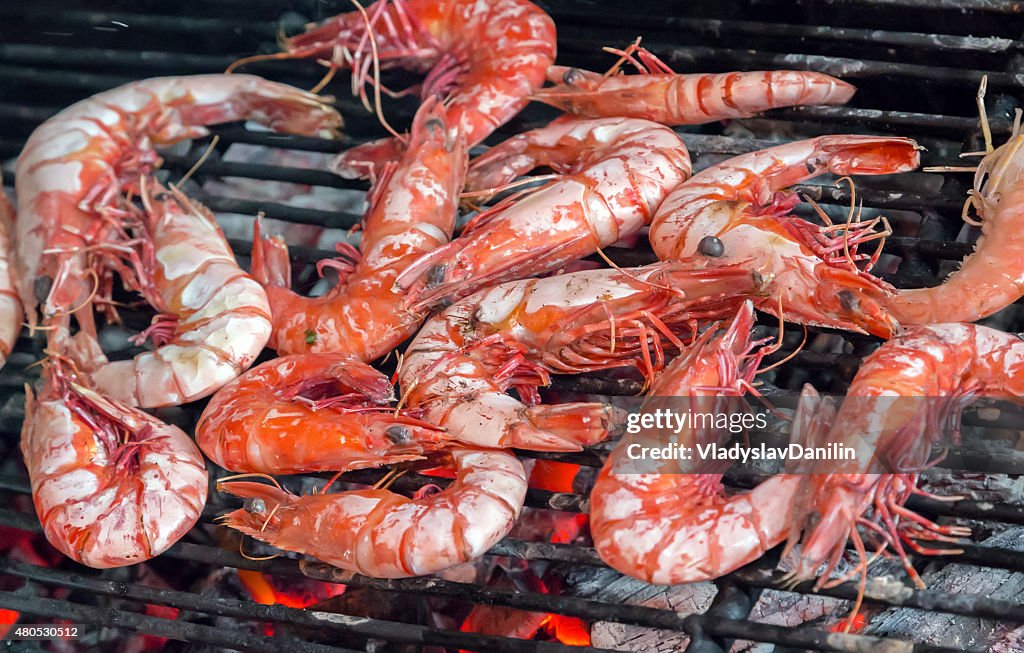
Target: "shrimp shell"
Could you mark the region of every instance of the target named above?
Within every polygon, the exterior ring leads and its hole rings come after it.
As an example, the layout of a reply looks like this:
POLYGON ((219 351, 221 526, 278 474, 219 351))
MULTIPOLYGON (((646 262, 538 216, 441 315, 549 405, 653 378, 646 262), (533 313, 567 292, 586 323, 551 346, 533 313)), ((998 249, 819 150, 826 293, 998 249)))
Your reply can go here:
POLYGON ((17 289, 32 325, 39 323, 35 305, 43 303, 43 318, 64 317, 72 309, 84 330, 95 331, 90 303, 97 285, 86 270, 103 274, 102 266, 94 261, 104 247, 117 240, 116 222, 125 203, 120 199, 124 190, 134 191, 139 177, 151 171, 160 161, 153 147, 208 135, 206 126, 246 119, 283 131, 303 135, 332 137, 341 125, 341 117, 319 96, 282 84, 247 75, 199 75, 141 80, 101 93, 70 106, 40 125, 29 138, 17 162, 16 185, 19 218, 15 225, 15 260, 17 289))
POLYGON ((550 272, 640 231, 650 220, 668 193, 691 174, 690 154, 678 135, 669 128, 644 120, 613 118, 582 121, 568 116, 546 126, 509 138, 472 162, 466 183, 470 189, 495 188, 538 166, 552 167, 560 176, 541 187, 513 197, 476 216, 459 238, 410 265, 399 282, 410 287, 410 301, 428 306, 461 298, 484 286, 550 272))
POLYGON ((90 377, 96 391, 119 402, 146 408, 179 405, 210 395, 247 369, 261 352, 271 333, 270 307, 262 287, 238 266, 231 249, 211 212, 173 187, 169 192, 149 176, 141 179, 141 193, 145 208, 141 217, 144 246, 137 264, 123 275, 159 312, 146 334, 158 345, 155 350, 144 352, 129 360, 109 361, 85 330, 75 335, 75 343, 63 346, 90 377))
MULTIPOLYGON (((597 552, 608 565, 627 575, 655 584, 672 584, 713 580, 754 560, 785 540, 791 529, 791 504, 802 483, 799 476, 775 475, 749 491, 726 496, 720 481, 722 475, 698 470, 661 469, 649 472, 625 457, 625 451, 635 440, 626 437, 609 456, 591 492, 591 527, 597 552)), ((663 371, 654 383, 640 412, 650 412, 667 397, 688 397, 690 411, 722 410, 721 396, 742 396, 761 358, 750 351, 755 344, 749 339, 753 322, 753 305, 746 301, 727 329, 710 328, 663 371)), ((820 427, 826 415, 815 395, 802 397, 794 425, 796 439, 820 427)), ((698 432, 692 429, 678 434, 678 444, 688 447, 728 439, 728 434, 698 432)))
POLYGON ((190 438, 177 427, 167 425, 147 414, 104 397, 78 383, 63 369, 60 360, 49 362, 42 389, 36 397, 29 389, 20 449, 30 476, 34 505, 48 541, 71 559, 94 568, 110 568, 138 563, 160 555, 190 530, 200 517, 207 495, 207 479, 203 457, 190 438))
POLYGON ((546 79, 556 85, 535 92, 530 98, 579 116, 592 118, 619 116, 645 119, 671 126, 703 124, 720 120, 746 118, 770 109, 806 105, 835 105, 848 103, 856 91, 855 87, 834 77, 817 72, 787 70, 736 72, 716 74, 678 74, 644 48, 630 48, 625 52, 639 56, 631 59, 641 72, 637 75, 610 75, 562 66, 550 66, 546 79))
POLYGON ((919 163, 918 145, 910 139, 846 135, 826 136, 789 143, 742 155, 705 169, 676 188, 659 207, 651 223, 650 240, 655 253, 663 260, 685 259, 693 265, 744 265, 762 277, 765 292, 756 307, 777 316, 806 324, 845 329, 887 337, 896 332, 899 323, 884 309, 891 288, 855 264, 868 256, 856 254, 856 243, 876 237, 871 223, 855 223, 844 232, 822 227, 788 214, 796 198, 773 196, 776 191, 827 172, 835 174, 890 174, 913 170, 919 163), (704 244, 710 241, 721 247, 706 250, 704 244))
POLYGON ((15 217, 14 208, 4 194, 0 191, 0 368, 2 368, 15 345, 20 332, 23 315, 22 306, 15 288, 14 281, 9 259, 13 255, 11 246, 10 237, 15 217))
POLYGON ((498 451, 482 451, 459 448, 451 451, 457 478, 441 493, 410 499, 379 488, 300 497, 264 484, 240 481, 220 483, 221 490, 245 499, 261 499, 263 504, 253 513, 241 508, 225 516, 225 525, 279 548, 309 555, 351 572, 379 578, 402 578, 431 574, 480 557, 507 534, 520 514, 527 490, 527 476, 516 456, 498 451))
POLYGON ((398 377, 407 407, 423 411, 423 419, 443 427, 457 440, 478 446, 570 451, 604 440, 618 425, 619 411, 598 402, 531 406, 505 394, 511 386, 532 404, 539 402, 535 388, 549 383, 549 373, 577 373, 623 366, 636 366, 650 373, 663 362, 663 342, 678 343, 696 328, 698 322, 732 313, 745 295, 755 292, 756 285, 751 273, 733 267, 706 272, 683 270, 678 264, 671 263, 624 270, 594 270, 507 283, 471 295, 427 321, 406 352, 398 377), (653 360, 647 348, 654 346, 653 360))
POLYGON ((320 471, 343 471, 416 460, 448 443, 451 439, 437 428, 396 412, 388 403, 393 397, 393 389, 386 376, 348 354, 306 354, 279 357, 253 368, 221 389, 204 409, 196 428, 196 442, 211 460, 231 471, 287 474, 320 471))
MULTIPOLYGON (((413 260, 446 244, 452 235, 467 162, 465 143, 456 130, 445 127, 445 108, 433 97, 423 104, 414 120, 410 141, 402 160, 377 181, 363 225, 361 247, 363 254, 350 269, 341 269, 339 283, 322 297, 306 298, 290 290, 290 262, 285 244, 279 239, 262 238, 257 230, 253 250, 253 274, 266 288, 274 320, 270 346, 280 354, 323 352, 347 352, 366 362, 381 357, 414 334, 426 312, 409 308, 405 291, 395 284, 399 275, 413 260)), ((328 260, 320 263, 342 267, 328 260)))
MULTIPOLYGON (((527 0, 381 0, 365 8, 376 40, 375 52, 370 46, 365 20, 361 12, 342 13, 285 41, 285 50, 293 56, 311 57, 353 69, 353 88, 368 80, 371 56, 376 55, 383 67, 398 67, 427 74, 419 95, 423 98, 448 96, 445 123, 461 132, 469 147, 475 146, 525 107, 529 94, 543 84, 546 70, 554 61, 556 50, 555 26, 548 14, 527 0), (344 61, 339 60, 339 52, 345 55, 344 61)), ((373 176, 384 162, 398 159, 404 147, 394 138, 364 144, 346 151, 334 164, 335 171, 346 177, 373 176)))
POLYGON ((926 324, 938 322, 971 322, 982 319, 1008 306, 1024 296, 1024 134, 1019 134, 985 157, 978 167, 970 203, 976 208, 980 219, 982 232, 974 250, 941 285, 929 288, 900 290, 888 302, 887 307, 897 319, 906 324, 926 324))

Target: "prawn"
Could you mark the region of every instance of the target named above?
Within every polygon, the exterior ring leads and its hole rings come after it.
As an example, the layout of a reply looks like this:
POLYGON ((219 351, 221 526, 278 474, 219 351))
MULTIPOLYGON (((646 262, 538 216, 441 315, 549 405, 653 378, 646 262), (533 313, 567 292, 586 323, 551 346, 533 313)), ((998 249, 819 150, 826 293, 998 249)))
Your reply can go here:
POLYGON ((322 297, 307 298, 290 290, 291 265, 286 246, 281 239, 262 238, 257 230, 253 250, 253 274, 265 287, 273 316, 273 331, 269 345, 281 354, 316 352, 347 352, 366 362, 380 357, 414 334, 425 316, 422 310, 409 310, 405 293, 394 284, 398 276, 415 259, 446 244, 452 235, 467 162, 466 146, 456 130, 446 128, 444 109, 436 99, 429 98, 415 116, 409 145, 399 165, 389 165, 376 184, 362 230, 362 258, 356 252, 347 254, 356 262, 320 261, 319 271, 327 264, 339 269, 341 281, 322 297))
POLYGON ((12 252, 10 237, 14 221, 14 208, 4 194, 0 190, 0 368, 2 368, 15 345, 20 332, 23 313, 20 300, 15 289, 10 259, 12 252))
POLYGON ((224 516, 225 525, 279 548, 308 555, 351 572, 379 578, 401 578, 431 574, 480 557, 509 532, 521 512, 527 489, 527 476, 516 456, 504 452, 455 448, 450 453, 456 472, 455 480, 442 492, 410 499, 381 488, 327 494, 320 493, 301 497, 265 484, 244 481, 220 482, 219 489, 247 500, 244 507, 224 516))
POLYGON ((121 252, 127 263, 120 265, 125 284, 139 291, 158 312, 150 327, 134 339, 139 342, 149 338, 157 347, 128 360, 108 361, 93 336, 84 330, 57 347, 76 360, 80 370, 89 376, 95 391, 118 402, 141 407, 156 407, 178 405, 208 396, 246 370, 260 354, 271 333, 270 307, 262 287, 240 268, 213 215, 203 206, 172 187, 168 192, 148 174, 139 180, 143 210, 134 211, 139 233, 136 247, 121 252))
POLYGON ((103 262, 105 246, 116 240, 126 205, 124 191, 135 191, 139 177, 152 171, 160 163, 154 147, 208 135, 208 125, 249 119, 276 130, 311 136, 333 137, 342 120, 326 99, 289 86, 246 75, 201 75, 157 78, 135 82, 95 95, 68 107, 39 126, 28 139, 16 165, 16 187, 18 214, 14 234, 16 286, 32 327, 40 322, 35 306, 41 303, 43 320, 64 319, 72 311, 84 331, 96 331, 91 307, 99 288, 111 288, 110 270, 103 262))
POLYGON ((691 175, 690 155, 679 136, 669 128, 644 120, 617 118, 586 120, 564 117, 540 128, 512 137, 472 162, 466 185, 473 190, 497 187, 538 166, 552 167, 560 177, 521 196, 513 196, 476 216, 457 239, 410 265, 399 281, 410 286, 410 301, 419 307, 463 297, 484 286, 552 271, 637 232, 649 222, 657 207, 672 189, 691 175))
POLYGON ((971 196, 964 208, 965 220, 970 205, 977 209, 982 233, 973 251, 941 285, 928 288, 899 290, 891 298, 886 307, 902 324, 925 324, 939 322, 972 322, 987 317, 1024 297, 1024 171, 1024 134, 1016 134, 1000 147, 985 156, 978 167, 971 196))
POLYGON ((68 361, 52 353, 46 364, 42 387, 37 396, 27 387, 26 416, 22 430, 21 450, 30 478, 35 508, 48 542, 70 558, 93 568, 109 568, 139 563, 161 554, 188 532, 201 515, 207 495, 207 478, 203 457, 191 439, 180 429, 163 423, 148 414, 105 397, 85 385, 68 361))
POLYGON ((914 540, 969 535, 969 529, 952 526, 939 526, 902 506, 910 495, 917 492, 917 475, 930 465, 931 448, 949 432, 958 435, 961 411, 980 396, 1024 402, 1024 342, 1018 336, 978 325, 953 323, 910 327, 865 358, 827 435, 828 441, 857 445, 860 450, 855 461, 845 464, 829 462, 830 474, 809 476, 813 482, 806 491, 808 508, 800 519, 805 531, 799 564, 790 575, 793 582, 811 577, 823 564, 828 564, 818 586, 838 563, 848 538, 859 538, 855 528, 862 526, 896 551, 913 582, 923 588, 923 583, 911 565, 902 543, 922 554, 947 553, 951 550, 925 549, 914 540))
POLYGON ((784 144, 736 157, 702 171, 672 190, 652 219, 649 235, 654 251, 662 259, 688 259, 692 265, 745 264, 763 280, 764 293, 757 307, 779 317, 780 303, 787 319, 807 324, 839 328, 888 337, 897 330, 897 320, 885 310, 892 288, 856 265, 867 259, 869 268, 876 258, 856 253, 857 245, 885 235, 872 229, 883 219, 822 227, 789 214, 799 197, 775 194, 786 186, 823 174, 890 174, 913 170, 919 163, 918 145, 911 139, 845 135, 827 136, 784 144))
POLYGON ((838 105, 847 103, 856 91, 855 87, 834 77, 816 72, 787 70, 736 72, 717 74, 676 74, 670 67, 648 51, 634 44, 624 51, 609 49, 612 53, 621 55, 619 62, 604 74, 563 66, 551 66, 547 72, 548 81, 556 85, 535 91, 530 98, 578 116, 594 118, 618 116, 645 119, 671 126, 702 124, 727 119, 747 118, 770 109, 806 105, 838 105), (637 75, 616 74, 625 61, 632 63, 641 74, 637 75))
POLYGON ((450 439, 438 428, 395 412, 387 403, 393 396, 393 389, 386 376, 350 355, 322 353, 284 356, 259 365, 231 382, 215 394, 203 412, 196 427, 196 442, 206 455, 220 466, 233 471, 287 474, 320 471, 342 471, 415 460, 447 443, 450 439))
MULTIPOLYGON (((719 474, 701 470, 682 472, 665 468, 648 469, 624 454, 635 440, 627 437, 619 443, 602 468, 590 494, 590 524, 596 550, 605 563, 626 575, 656 584, 676 584, 716 579, 760 557, 763 553, 786 540, 791 523, 792 503, 801 485, 798 475, 774 475, 750 491, 726 496, 719 474)), ((749 388, 763 351, 751 351, 758 343, 752 341, 753 304, 747 300, 726 329, 721 323, 709 328, 656 378, 640 412, 649 412, 668 397, 687 398, 684 409, 696 412, 721 411, 727 398, 742 396, 749 388)), ((804 394, 797 409, 793 438, 821 427, 830 414, 815 394, 804 394)), ((679 434, 677 444, 692 448, 719 440, 719 432, 690 427, 679 434)))
MULTIPOLYGON (((543 84, 546 70, 554 61, 556 52, 555 24, 543 10, 527 0, 380 0, 361 11, 338 15, 283 42, 286 57, 313 57, 334 68, 343 65, 353 70, 353 87, 360 85, 366 106, 365 85, 374 56, 382 67, 398 67, 427 74, 418 92, 422 98, 448 96, 445 122, 464 136, 468 147, 473 147, 518 113, 528 102, 528 95, 543 84)), ((360 145, 345 152, 335 163, 335 171, 346 177, 373 176, 384 162, 398 159, 404 146, 396 137, 360 145)))
POLYGON ((745 294, 757 289, 751 274, 741 268, 691 272, 672 262, 625 270, 602 269, 506 283, 471 295, 427 321, 407 350, 398 375, 404 403, 428 421, 443 427, 457 440, 477 446, 569 451, 604 440, 618 425, 619 411, 601 403, 540 404, 536 388, 548 384, 550 373, 576 373, 625 366, 639 367, 650 375, 664 361, 663 343, 681 346, 679 331, 684 339, 700 320, 710 320, 734 310, 745 294), (515 388, 524 402, 505 394, 508 388, 515 388))

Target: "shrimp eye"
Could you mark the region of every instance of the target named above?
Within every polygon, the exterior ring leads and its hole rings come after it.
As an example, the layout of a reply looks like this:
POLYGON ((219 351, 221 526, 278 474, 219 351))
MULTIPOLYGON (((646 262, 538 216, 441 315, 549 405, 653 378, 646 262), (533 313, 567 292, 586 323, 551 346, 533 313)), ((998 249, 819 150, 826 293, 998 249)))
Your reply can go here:
POLYGON ((154 196, 154 200, 158 202, 163 202, 168 201, 171 197, 170 193, 164 192, 159 192, 154 196))
POLYGON ((41 303, 45 303, 51 291, 53 284, 53 278, 48 276, 40 276, 35 279, 33 290, 36 300, 41 303))
POLYGON ((837 295, 840 305, 845 309, 851 311, 857 311, 859 308, 859 300, 853 292, 849 290, 842 290, 837 293, 837 295))
POLYGON ((439 133, 443 133, 445 128, 444 123, 440 120, 435 118, 428 121, 424 123, 424 127, 429 130, 433 132, 439 133))
POLYGON ((406 427, 398 425, 394 425, 387 428, 384 435, 394 444, 403 444, 409 442, 411 439, 411 435, 410 430, 406 427))
POLYGON ((243 505, 243 509, 250 513, 257 514, 261 514, 265 513, 267 507, 265 501, 259 498, 247 498, 243 505))
POLYGON ((426 281, 428 288, 434 288, 440 285, 445 281, 446 273, 446 266, 442 265, 437 265, 430 268, 427 273, 427 277, 426 281))
POLYGON ((580 81, 583 77, 583 73, 580 69, 576 68, 569 68, 563 75, 563 81, 565 84, 574 85, 578 81, 580 81))
POLYGON ((698 242, 698 250, 700 253, 710 257, 721 257, 724 253, 724 243, 718 238, 714 236, 706 236, 698 242))

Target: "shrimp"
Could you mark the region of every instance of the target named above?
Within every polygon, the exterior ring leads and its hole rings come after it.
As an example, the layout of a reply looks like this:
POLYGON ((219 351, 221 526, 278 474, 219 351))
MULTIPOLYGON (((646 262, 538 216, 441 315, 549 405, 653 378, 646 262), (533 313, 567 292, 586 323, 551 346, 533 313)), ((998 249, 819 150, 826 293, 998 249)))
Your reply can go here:
POLYGON ((284 132, 331 137, 341 125, 341 117, 320 97, 288 86, 245 75, 200 75, 158 78, 134 82, 83 100, 51 117, 31 134, 18 160, 16 174, 18 213, 14 236, 17 289, 32 326, 40 323, 35 308, 41 302, 43 319, 65 318, 72 310, 84 331, 96 331, 91 306, 98 289, 112 286, 109 269, 99 260, 118 233, 118 222, 127 207, 122 191, 134 191, 139 178, 160 163, 154 147, 208 135, 207 125, 247 119, 284 132))
POLYGON ((770 109, 806 105, 835 105, 847 103, 856 91, 855 87, 831 76, 815 72, 790 70, 737 72, 718 74, 678 74, 647 50, 634 45, 624 51, 609 50, 622 56, 618 64, 604 74, 562 66, 550 66, 546 78, 556 86, 536 90, 530 98, 578 116, 594 118, 619 116, 644 119, 672 126, 702 124, 726 119, 747 118, 770 109), (616 75, 621 64, 628 60, 639 70, 639 75, 616 75))
POLYGON ((139 245, 123 254, 130 263, 120 266, 126 285, 139 291, 158 312, 150 327, 135 339, 141 341, 150 338, 157 347, 128 360, 108 361, 92 335, 82 330, 70 342, 56 346, 75 359, 81 371, 88 374, 96 391, 118 402, 141 407, 175 406, 208 396, 247 369, 261 352, 271 333, 270 307, 262 287, 239 267, 231 250, 212 213, 173 187, 168 191, 147 174, 139 180, 144 210, 136 212, 140 230, 139 245))
MULTIPOLYGON (((624 574, 655 584, 673 584, 710 580, 722 576, 760 557, 763 553, 784 541, 789 533, 792 503, 801 482, 796 475, 775 475, 748 492, 725 495, 720 475, 700 470, 669 470, 665 461, 657 471, 626 457, 626 451, 636 439, 625 438, 619 443, 600 472, 591 493, 590 523, 596 549, 603 561, 624 574)), ((747 300, 727 329, 712 327, 674 360, 654 382, 640 412, 650 412, 667 397, 689 397, 685 410, 696 412, 722 411, 724 398, 741 396, 749 387, 761 357, 750 337, 753 320, 753 304, 747 300)), ((815 395, 803 396, 795 420, 794 438, 811 428, 820 428, 829 413, 815 395)), ((719 440, 719 433, 691 428, 679 434, 677 444, 691 448, 719 440)))
POLYGON ((682 343, 673 331, 692 331, 700 320, 713 319, 734 310, 745 294, 757 291, 752 274, 740 268, 690 272, 671 262, 647 267, 623 270, 591 270, 547 278, 506 283, 471 295, 427 321, 407 350, 398 377, 404 402, 430 422, 443 427, 457 440, 477 446, 569 451, 604 440, 618 425, 619 411, 600 403, 538 405, 537 387, 549 383, 549 373, 575 373, 633 365, 650 373, 663 362, 662 341, 678 346, 682 343), (527 403, 504 394, 512 386, 527 403), (652 344, 656 353, 652 360, 648 349, 652 344))
POLYGON ((410 300, 417 305, 431 305, 465 296, 483 286, 552 271, 639 231, 652 217, 656 208, 674 187, 689 177, 691 170, 690 156, 680 137, 669 128, 643 120, 618 118, 583 120, 568 117, 509 139, 475 160, 466 179, 470 189, 492 188, 507 182, 537 166, 549 166, 562 176, 523 196, 514 196, 475 217, 456 241, 425 256, 406 270, 399 282, 410 285, 410 300))
POLYGON ((220 466, 233 471, 287 474, 320 471, 342 471, 415 460, 447 443, 450 439, 437 428, 395 412, 387 403, 393 396, 393 389, 386 376, 350 355, 324 353, 286 356, 269 361, 250 370, 221 389, 203 411, 196 428, 196 441, 206 455, 220 466))
POLYGON ((20 448, 30 477, 35 508, 48 542, 73 560, 97 569, 136 564, 161 554, 184 535, 199 520, 207 495, 207 478, 203 457, 190 438, 179 428, 165 424, 147 414, 107 398, 86 387, 64 358, 52 354, 44 373, 44 383, 37 396, 27 387, 26 415, 20 448))
POLYGON ((0 368, 2 368, 15 345, 20 332, 23 313, 20 301, 14 285, 14 281, 9 259, 12 255, 10 236, 14 221, 14 208, 4 194, 0 190, 0 368))
POLYGON ((653 218, 649 235, 655 253, 663 260, 685 258, 697 265, 744 264, 757 273, 764 282, 764 294, 757 307, 781 318, 779 305, 788 319, 807 324, 845 329, 889 338, 896 330, 898 321, 884 308, 892 288, 858 267, 856 262, 867 259, 870 267, 875 258, 856 253, 857 245, 880 236, 872 230, 880 220, 821 227, 787 213, 799 199, 794 195, 773 197, 774 191, 829 171, 834 174, 889 174, 913 170, 919 163, 918 145, 910 139, 867 136, 826 136, 784 144, 736 157, 698 173, 669 194, 653 218))
POLYGON ((225 525, 282 549, 309 555, 351 572, 379 578, 401 578, 431 574, 480 557, 507 534, 520 514, 527 490, 526 472, 516 457, 508 453, 457 448, 450 451, 457 478, 441 493, 410 499, 383 489, 369 489, 299 497, 269 485, 246 481, 222 482, 219 489, 246 499, 245 507, 224 516, 225 525))
POLYGON ((290 291, 290 263, 286 245, 279 239, 263 239, 257 230, 253 251, 253 275, 265 286, 273 316, 273 332, 269 345, 281 354, 316 352, 347 352, 366 362, 380 357, 414 334, 425 316, 423 311, 408 310, 405 293, 394 284, 399 274, 415 259, 446 244, 452 235, 467 162, 465 143, 456 131, 446 128, 443 106, 431 97, 419 110, 414 120, 410 143, 400 164, 389 168, 376 184, 362 230, 362 257, 354 256, 355 266, 332 261, 320 262, 340 269, 342 280, 323 297, 307 298, 290 291))
POLYGON ((957 435, 961 411, 980 396, 1024 402, 1024 342, 1016 335, 969 323, 910 327, 866 358, 850 386, 847 397, 827 435, 828 441, 845 443, 860 448, 856 460, 844 465, 829 461, 829 474, 811 476, 813 483, 806 493, 809 508, 802 517, 805 532, 799 564, 790 575, 793 581, 807 579, 827 562, 820 586, 839 561, 848 538, 858 539, 857 526, 863 526, 897 552, 913 582, 923 587, 900 542, 923 554, 943 552, 922 548, 914 539, 939 539, 970 534, 966 528, 938 526, 902 506, 916 488, 917 474, 930 465, 931 448, 951 431, 957 435))
MULTIPOLYGON (((344 65, 353 71, 353 86, 366 83, 374 56, 384 67, 399 67, 427 74, 419 91, 421 98, 449 96, 445 122, 465 136, 469 148, 479 143, 528 104, 528 95, 544 83, 545 72, 556 56, 555 24, 545 12, 527 0, 379 0, 364 11, 341 14, 283 42, 288 57, 315 57, 333 67, 344 65)), ((360 145, 347 151, 335 162, 336 172, 348 177, 372 176, 382 163, 399 158, 403 144, 392 138, 360 145)))
POLYGON ((965 209, 965 216, 969 205, 973 205, 979 214, 982 233, 972 254, 965 259, 954 273, 939 286, 929 288, 900 290, 892 296, 886 307, 897 319, 906 324, 925 324, 939 322, 972 322, 986 317, 1004 308, 1024 296, 1024 175, 1024 134, 1016 134, 1002 146, 985 156, 977 170, 972 194, 965 209))

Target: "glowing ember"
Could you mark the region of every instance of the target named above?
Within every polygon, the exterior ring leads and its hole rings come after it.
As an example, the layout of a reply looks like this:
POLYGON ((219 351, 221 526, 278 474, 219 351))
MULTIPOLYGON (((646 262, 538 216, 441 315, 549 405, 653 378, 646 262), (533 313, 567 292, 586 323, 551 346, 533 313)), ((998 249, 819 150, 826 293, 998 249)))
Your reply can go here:
POLYGON ((580 468, 578 465, 556 461, 537 460, 535 464, 529 480, 530 487, 547 491, 573 493, 573 483, 580 468))
POLYGON ((237 570, 239 579, 254 602, 267 605, 276 604, 294 608, 304 608, 341 594, 345 591, 345 586, 336 584, 303 579, 288 582, 290 587, 285 588, 278 585, 277 579, 255 571, 245 570, 237 570))

